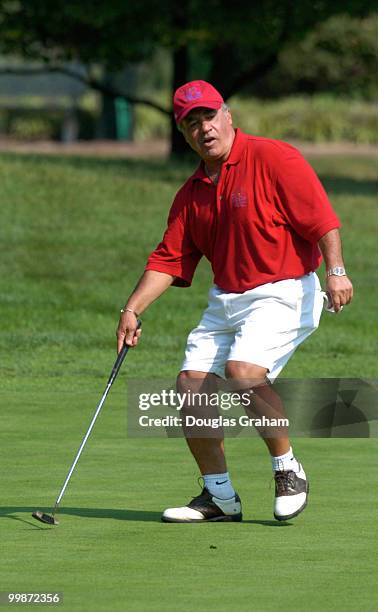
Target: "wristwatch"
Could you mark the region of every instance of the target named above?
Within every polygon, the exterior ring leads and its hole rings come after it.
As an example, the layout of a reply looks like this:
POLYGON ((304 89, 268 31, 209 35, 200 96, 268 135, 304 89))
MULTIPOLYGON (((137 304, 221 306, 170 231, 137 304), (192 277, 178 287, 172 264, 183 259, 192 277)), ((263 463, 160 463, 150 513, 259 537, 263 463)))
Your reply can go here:
POLYGON ((329 277, 333 275, 338 276, 344 276, 346 275, 346 271, 344 267, 337 266, 339 267, 334 267, 326 271, 328 272, 326 273, 327 277, 329 277))

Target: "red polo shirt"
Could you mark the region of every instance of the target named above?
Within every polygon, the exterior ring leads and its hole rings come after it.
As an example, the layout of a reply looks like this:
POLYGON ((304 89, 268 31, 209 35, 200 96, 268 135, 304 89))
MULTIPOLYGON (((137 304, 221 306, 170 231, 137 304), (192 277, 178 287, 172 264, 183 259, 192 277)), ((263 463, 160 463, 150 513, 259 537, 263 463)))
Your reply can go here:
POLYGON ((340 223, 316 174, 298 151, 289 144, 280 141, 246 135, 238 129, 228 160, 223 164, 217 187, 212 183, 205 173, 203 162, 177 193, 169 214, 167 227, 162 241, 149 257, 146 269, 167 273, 176 277, 174 285, 189 286, 202 254, 210 261, 214 275, 214 283, 226 292, 240 293, 266 283, 301 276, 316 269, 322 260, 317 241, 331 229, 340 227, 340 223))

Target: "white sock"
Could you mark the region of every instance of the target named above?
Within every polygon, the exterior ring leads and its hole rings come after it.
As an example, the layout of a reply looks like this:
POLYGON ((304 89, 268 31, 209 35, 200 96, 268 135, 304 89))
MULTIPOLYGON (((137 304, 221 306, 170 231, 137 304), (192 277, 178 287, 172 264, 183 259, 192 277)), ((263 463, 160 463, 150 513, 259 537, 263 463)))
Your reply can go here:
POLYGON ((271 458, 273 471, 287 471, 291 470, 295 472, 299 472, 299 467, 298 462, 295 458, 293 454, 292 448, 290 447, 289 451, 283 455, 277 456, 272 456, 271 458))
POLYGON ((235 492, 232 486, 229 476, 228 472, 224 473, 216 474, 203 475, 204 483, 210 494, 220 499, 229 499, 235 496, 235 492))

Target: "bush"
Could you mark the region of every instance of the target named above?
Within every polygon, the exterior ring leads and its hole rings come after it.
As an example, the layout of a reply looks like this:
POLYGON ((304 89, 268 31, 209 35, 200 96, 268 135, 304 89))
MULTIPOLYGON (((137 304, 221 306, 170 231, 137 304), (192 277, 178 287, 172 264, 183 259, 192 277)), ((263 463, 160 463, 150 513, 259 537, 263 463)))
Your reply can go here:
MULTIPOLYGON (((135 115, 134 136, 136 140, 151 140, 155 139, 168 138, 170 133, 170 118, 157 111, 150 107, 143 105, 135 105, 135 115)), ((171 103, 171 96, 169 90, 162 91, 158 92, 155 90, 152 96, 148 90, 142 93, 148 99, 150 98, 164 107, 168 108, 171 103)))
POLYGON ((248 100, 235 97, 229 102, 234 118, 234 123, 247 132, 257 135, 286 140, 299 140, 313 142, 329 142, 344 141, 373 144, 378 143, 378 105, 364 102, 345 99, 339 99, 318 95, 313 97, 295 96, 276 101, 264 101, 253 99, 248 100))
POLYGON ((52 121, 40 116, 21 116, 23 115, 15 117, 9 122, 8 133, 9 136, 18 140, 25 140, 29 141, 42 139, 47 140, 53 139, 54 135, 54 127, 52 121))
MULTIPOLYGON (((264 100, 235 97, 229 101, 235 124, 248 133, 285 140, 296 140, 312 142, 332 142, 343 141, 373 144, 378 143, 378 104, 346 99, 340 99, 323 95, 313 96, 292 96, 278 100, 264 100)), ((144 106, 140 106, 136 108, 135 140, 145 140, 168 137, 170 126, 169 119, 164 117, 161 113, 144 106)))
POLYGON ((149 140, 165 138, 169 138, 170 128, 170 119, 162 114, 162 113, 144 105, 137 105, 135 108, 135 114, 134 137, 137 140, 149 140))
MULTIPOLYGON (((28 141, 39 140, 60 140, 62 128, 65 116, 65 110, 50 110, 35 108, 26 108, 20 109, 4 108, 0 110, 0 134, 5 134, 17 140, 24 140, 28 141)), ((94 139, 96 122, 96 116, 95 112, 83 109, 77 109, 77 118, 79 126, 79 133, 78 135, 80 139, 94 139)))

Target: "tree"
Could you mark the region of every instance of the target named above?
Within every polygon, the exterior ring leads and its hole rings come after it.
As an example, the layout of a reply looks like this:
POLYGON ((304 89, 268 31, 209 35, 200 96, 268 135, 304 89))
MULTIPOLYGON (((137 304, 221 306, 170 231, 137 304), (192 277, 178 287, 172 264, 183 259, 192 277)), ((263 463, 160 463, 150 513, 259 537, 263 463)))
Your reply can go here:
MULTIPOLYGON (((195 0, 180 2, 176 0, 128 2, 124 0, 55 0, 53 5, 47 0, 3 0, 0 4, 0 50, 6 53, 21 53, 25 58, 42 60, 47 68, 63 70, 66 59, 78 60, 89 66, 102 64, 111 73, 129 63, 149 58, 157 45, 170 49, 173 59, 172 90, 192 78, 208 78, 219 88, 226 99, 268 73, 277 63, 280 50, 293 41, 300 40, 317 24, 331 15, 342 12, 360 16, 366 15, 375 6, 372 0, 304 0, 300 3, 290 0, 263 0, 246 3, 241 0, 209 0, 205 3, 195 0)), ((86 80, 90 86, 110 95, 123 95, 107 85, 89 71, 86 80)), ((174 127, 172 118, 172 153, 183 151, 183 139, 174 127)), ((167 115, 171 110, 157 104, 152 100, 140 100, 131 96, 124 96, 129 102, 149 104, 167 115)))
POLYGON ((279 61, 280 74, 286 81, 289 91, 302 91, 311 93, 332 91, 337 94, 375 99, 378 87, 375 76, 378 72, 378 13, 367 18, 362 19, 352 18, 346 15, 334 16, 319 25, 294 47, 287 48, 282 54, 279 61))

